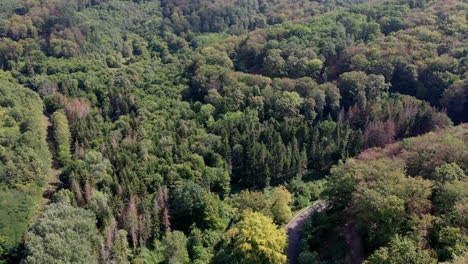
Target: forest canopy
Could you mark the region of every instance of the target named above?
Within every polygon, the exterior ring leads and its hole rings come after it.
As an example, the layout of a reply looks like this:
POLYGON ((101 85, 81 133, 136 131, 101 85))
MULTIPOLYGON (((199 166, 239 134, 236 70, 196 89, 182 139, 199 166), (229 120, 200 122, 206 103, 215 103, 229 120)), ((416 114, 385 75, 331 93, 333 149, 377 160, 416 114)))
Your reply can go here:
POLYGON ((348 159, 345 163, 335 166, 327 178, 328 184, 324 192, 330 203, 330 210, 313 216, 304 231, 305 235, 304 242, 307 246, 302 254, 318 251, 325 261, 341 261, 367 257, 366 263, 450 263, 465 260, 468 247, 468 237, 466 233, 467 199, 467 160, 468 155, 467 136, 468 129, 467 124, 413 138, 408 138, 399 143, 395 143, 380 149, 369 149, 363 152, 355 159, 348 159), (341 241, 341 246, 336 246, 330 249, 327 243, 318 243, 322 241, 341 241), (325 252, 330 250, 337 250, 334 255, 325 252), (333 229, 334 233, 324 233, 328 229, 333 229), (356 237, 350 238, 353 233, 356 237))
POLYGON ((300 263, 351 263, 350 258, 368 263, 430 262, 462 262, 466 256, 465 181, 467 171, 466 140, 463 123, 468 121, 467 44, 466 1, 398 0, 273 0, 188 1, 184 0, 8 0, 0 2, 0 263, 135 263, 286 263, 288 239, 284 227, 296 213, 320 199, 327 200, 327 209, 313 216, 306 227, 298 258, 300 263), (344 224, 362 244, 361 256, 346 256, 346 238, 324 235, 342 229, 344 224))

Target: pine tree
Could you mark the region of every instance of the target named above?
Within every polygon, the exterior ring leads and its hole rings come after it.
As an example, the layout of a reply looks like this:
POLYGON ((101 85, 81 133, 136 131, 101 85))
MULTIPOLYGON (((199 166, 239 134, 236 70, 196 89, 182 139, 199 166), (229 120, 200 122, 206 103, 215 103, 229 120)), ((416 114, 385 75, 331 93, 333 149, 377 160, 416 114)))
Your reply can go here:
POLYGON ((57 150, 58 158, 63 167, 70 163, 72 157, 70 152, 71 136, 70 130, 67 117, 63 110, 55 111, 52 116, 52 120, 54 129, 54 137, 57 144, 57 150))
POLYGON ((130 255, 130 251, 127 238, 128 234, 125 230, 119 230, 117 233, 117 237, 113 243, 112 250, 112 257, 113 261, 117 264, 127 264, 129 263, 128 259, 130 255))

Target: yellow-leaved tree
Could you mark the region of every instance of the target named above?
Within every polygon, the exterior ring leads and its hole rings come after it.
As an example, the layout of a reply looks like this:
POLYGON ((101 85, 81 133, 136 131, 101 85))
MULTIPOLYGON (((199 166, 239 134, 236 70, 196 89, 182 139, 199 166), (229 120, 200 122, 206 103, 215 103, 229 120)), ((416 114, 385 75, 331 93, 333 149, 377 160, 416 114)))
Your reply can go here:
POLYGON ((234 227, 228 231, 228 234, 233 240, 235 250, 243 256, 243 259, 239 263, 256 263, 261 264, 265 263, 274 264, 281 264, 287 262, 287 258, 284 254, 284 251, 287 245, 287 235, 285 230, 279 228, 270 217, 264 215, 258 212, 244 211, 241 221, 234 227))

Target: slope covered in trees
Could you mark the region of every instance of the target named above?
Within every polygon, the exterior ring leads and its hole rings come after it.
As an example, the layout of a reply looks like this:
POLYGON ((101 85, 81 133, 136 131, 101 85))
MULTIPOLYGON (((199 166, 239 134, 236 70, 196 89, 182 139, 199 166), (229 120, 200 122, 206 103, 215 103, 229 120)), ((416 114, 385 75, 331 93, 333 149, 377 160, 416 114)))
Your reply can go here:
MULTIPOLYGON (((71 263, 239 263, 244 261, 284 263, 285 234, 278 227, 288 221, 294 211, 317 199, 327 184, 325 178, 332 166, 370 147, 382 147, 406 138, 442 129, 467 120, 466 77, 466 3, 460 0, 442 1, 410 0, 371 1, 292 1, 288 0, 270 1, 59 0, 10 1, 0 3, 0 93, 0 130, 0 173, 3 210, 9 210, 19 203, 21 215, 2 219, 0 237, 3 263, 48 263, 53 260, 71 263), (52 121, 49 139, 53 141, 54 165, 61 167, 61 185, 47 208, 35 219, 29 221, 50 164, 43 113, 52 121), (250 230, 259 234, 268 233, 276 240, 268 244, 245 235, 250 230), (82 259, 70 253, 77 245, 60 242, 69 236, 81 242, 82 259), (84 218, 66 225, 58 219, 84 218), (35 189, 29 197, 17 193, 35 189), (46 233, 42 226, 51 226, 46 233)), ((398 237, 395 243, 414 245, 405 237, 398 237)))
POLYGON ((370 264, 379 263, 454 263, 467 261, 468 239, 466 227, 468 188, 467 166, 468 154, 468 125, 464 125, 413 138, 409 138, 381 149, 370 149, 363 152, 355 159, 350 159, 332 169, 324 194, 330 202, 328 211, 314 215, 305 232, 303 257, 311 255, 310 251, 319 252, 322 258, 332 263, 355 263, 356 253, 368 258, 364 263, 370 264), (326 240, 341 244, 341 251, 332 254, 328 247, 333 247, 335 251, 340 248, 326 240), (349 234, 358 235, 352 239, 349 234))
POLYGON ((44 184, 51 166, 50 155, 46 141, 46 128, 43 116, 43 104, 38 95, 32 91, 17 84, 11 82, 11 76, 1 71, 0 82, 0 216, 0 259, 7 255, 16 256, 16 250, 22 239, 24 233, 27 229, 29 221, 35 212, 41 193, 41 188, 44 184))
POLYGON ((166 23, 171 26, 177 34, 181 34, 190 37, 192 34, 200 32, 222 32, 226 31, 231 34, 239 34, 246 33, 253 29, 266 27, 267 25, 278 24, 288 21, 297 21, 304 20, 311 16, 333 10, 361 3, 369 2, 369 0, 322 0, 310 1, 276 0, 271 1, 259 0, 241 0, 219 1, 198 1, 180 0, 176 1, 162 0, 161 4, 165 17, 166 23))

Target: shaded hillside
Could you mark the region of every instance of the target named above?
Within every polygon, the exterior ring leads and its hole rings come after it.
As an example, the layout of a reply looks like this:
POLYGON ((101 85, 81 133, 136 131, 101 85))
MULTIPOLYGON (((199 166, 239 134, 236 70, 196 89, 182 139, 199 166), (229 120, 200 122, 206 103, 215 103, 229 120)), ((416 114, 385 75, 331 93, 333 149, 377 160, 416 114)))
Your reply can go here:
POLYGON ((324 193, 330 202, 330 210, 312 218, 306 231, 308 248, 302 255, 312 254, 308 250, 318 251, 320 256, 331 263, 358 263, 353 256, 358 248, 362 247, 367 264, 380 263, 426 263, 466 261, 466 253, 468 249, 468 238, 466 226, 467 217, 468 179, 468 126, 467 124, 405 140, 400 143, 391 144, 382 149, 370 149, 363 152, 355 159, 349 159, 344 163, 333 168, 324 193), (343 237, 338 245, 330 242, 339 241, 339 237, 343 237))

